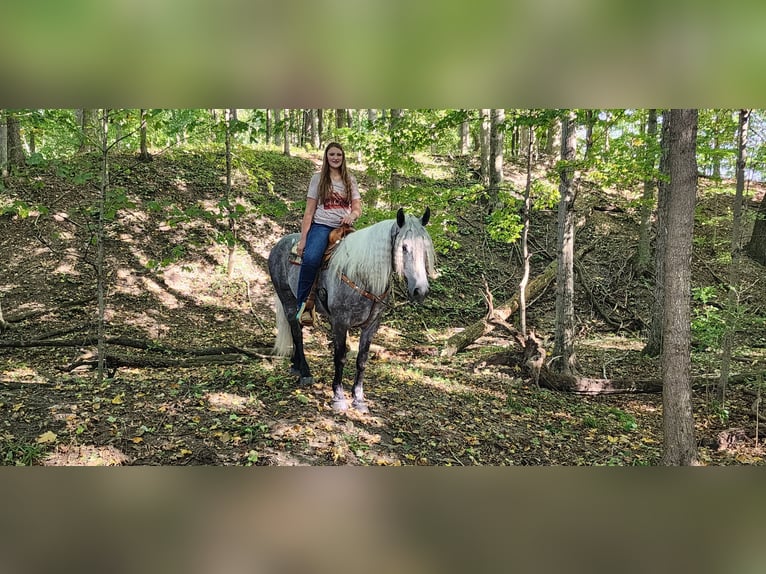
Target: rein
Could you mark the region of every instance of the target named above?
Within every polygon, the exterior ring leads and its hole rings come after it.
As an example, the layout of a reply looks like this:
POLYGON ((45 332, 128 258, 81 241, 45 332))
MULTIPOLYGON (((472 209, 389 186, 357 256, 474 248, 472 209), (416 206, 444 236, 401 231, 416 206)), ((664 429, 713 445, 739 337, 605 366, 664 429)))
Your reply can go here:
POLYGON ((384 293, 378 296, 370 292, 359 286, 354 282, 347 276, 342 273, 339 276, 342 281, 366 298, 374 302, 384 304, 387 297, 390 291, 390 287, 387 288, 384 293))

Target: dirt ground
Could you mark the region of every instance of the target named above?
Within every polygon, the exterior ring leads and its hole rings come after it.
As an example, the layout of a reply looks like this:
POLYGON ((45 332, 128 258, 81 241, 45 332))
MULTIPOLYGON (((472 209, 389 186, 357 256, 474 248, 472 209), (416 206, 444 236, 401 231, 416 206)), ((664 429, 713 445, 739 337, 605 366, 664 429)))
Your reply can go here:
MULTIPOLYGON (((486 240, 479 218, 457 213, 462 248, 439 258, 440 273, 424 306, 409 305, 399 290, 375 342, 364 385, 371 413, 334 413, 330 407, 332 370, 327 325, 321 322, 307 331, 307 352, 317 383, 299 389, 286 360, 268 355, 275 334, 273 296, 266 268, 267 253, 280 235, 298 230, 300 201, 315 164, 299 157, 274 176, 274 190, 249 185, 245 174, 234 182, 250 210, 240 221, 232 276, 226 272, 228 249, 215 239, 224 224, 178 213, 177 206, 215 207, 225 182, 210 157, 192 154, 140 163, 129 157, 118 158, 112 182, 125 196, 104 240, 107 270, 106 329, 109 353, 138 361, 184 360, 185 365, 111 368, 102 382, 88 362, 95 354, 97 303, 91 232, 98 189, 92 182, 75 182, 47 166, 8 182, 5 198, 30 203, 31 213, 0 215, 0 304, 9 327, 0 338, 0 454, 3 464, 92 465, 653 465, 659 462, 662 445, 662 399, 658 393, 579 396, 542 389, 522 377, 512 339, 498 329, 453 358, 440 355, 446 338, 484 314, 483 282, 486 278, 497 302, 510 297, 520 277, 517 249, 486 240), (226 356, 227 364, 193 364, 226 356)), ((578 354, 582 372, 595 377, 649 380, 659 378, 657 361, 642 356, 641 330, 651 299, 651 285, 630 272, 629 257, 636 238, 636 212, 597 210, 617 199, 595 194, 581 208, 588 221, 577 240, 594 244, 583 262, 593 295, 627 326, 619 331, 606 324, 582 289, 577 294, 578 354)), ((759 422, 752 409, 757 397, 754 384, 732 384, 726 404, 715 402, 713 384, 696 378, 694 407, 701 462, 710 465, 763 464, 759 422)), ((766 298, 761 282, 764 268, 745 262, 743 300, 760 320, 738 335, 732 372, 753 372, 766 363, 766 298)), ((700 233, 695 242, 694 285, 720 284, 727 268, 719 253, 727 235, 718 215, 726 214, 725 196, 712 194, 701 206, 700 233)), ((555 214, 540 214, 533 233, 533 276, 555 255, 555 214)), ((554 292, 551 287, 530 305, 528 322, 546 342, 552 337, 554 292)), ((694 376, 716 375, 718 350, 696 341, 694 376)), ((352 337, 346 380, 350 385, 356 340, 352 337)))

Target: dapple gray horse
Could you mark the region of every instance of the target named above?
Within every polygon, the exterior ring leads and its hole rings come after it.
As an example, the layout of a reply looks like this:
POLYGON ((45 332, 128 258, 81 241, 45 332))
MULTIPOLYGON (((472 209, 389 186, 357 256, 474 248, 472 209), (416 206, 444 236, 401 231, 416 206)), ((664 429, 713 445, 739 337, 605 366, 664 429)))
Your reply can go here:
MULTIPOLYGON (((395 219, 385 220, 347 235, 336 248, 326 269, 320 271, 316 286, 315 306, 319 314, 328 317, 331 325, 334 352, 333 409, 340 411, 347 410, 347 405, 342 383, 343 369, 346 361, 348 329, 356 328, 361 330, 352 395, 352 406, 360 412, 367 412, 363 391, 363 378, 372 339, 379 327, 390 291, 392 275, 397 273, 406 283, 409 300, 422 302, 429 289, 429 276, 434 277, 435 255, 432 241, 425 227, 430 217, 430 209, 426 208, 424 215, 419 218, 404 213, 403 209, 399 209, 395 219)), ((291 372, 300 376, 299 384, 306 385, 313 383, 313 377, 305 357, 302 328, 296 319, 297 307, 296 293, 300 266, 291 261, 291 250, 299 238, 299 234, 292 234, 281 238, 271 251, 268 259, 269 271, 277 296, 276 307, 278 334, 274 349, 275 354, 288 356, 292 347, 291 372)))

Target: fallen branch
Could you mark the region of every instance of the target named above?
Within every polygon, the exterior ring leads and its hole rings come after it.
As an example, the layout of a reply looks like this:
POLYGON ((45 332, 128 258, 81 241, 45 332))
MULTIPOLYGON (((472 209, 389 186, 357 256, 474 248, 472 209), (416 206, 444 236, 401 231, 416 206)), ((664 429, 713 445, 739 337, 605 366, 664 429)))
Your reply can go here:
MULTIPOLYGON (((183 368, 213 365, 228 365, 246 362, 249 357, 239 354, 198 356, 175 359, 169 358, 150 356, 139 357, 122 355, 107 354, 104 359, 104 363, 107 370, 115 370, 122 367, 129 368, 162 368, 179 367, 183 368)), ((98 356, 91 356, 87 358, 80 358, 60 370, 70 372, 82 366, 96 368, 98 364, 98 356)))
MULTIPOLYGON (((122 346, 172 355, 205 356, 232 354, 240 354, 256 358, 272 355, 271 348, 259 348, 251 349, 235 346, 226 346, 197 349, 189 349, 163 346, 155 342, 125 337, 110 337, 105 340, 106 344, 114 346, 122 346)), ((56 339, 52 340, 42 339, 27 341, 16 341, 0 342, 0 348, 63 347, 85 347, 97 345, 97 337, 93 336, 80 338, 67 340, 56 339)))

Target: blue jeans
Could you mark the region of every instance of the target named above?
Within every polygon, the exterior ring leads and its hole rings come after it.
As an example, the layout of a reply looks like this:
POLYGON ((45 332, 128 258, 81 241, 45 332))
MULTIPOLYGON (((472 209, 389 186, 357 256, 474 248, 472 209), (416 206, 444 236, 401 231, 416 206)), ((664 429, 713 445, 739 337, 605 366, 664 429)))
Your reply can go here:
POLYGON ((335 228, 321 224, 312 223, 307 235, 302 257, 302 262, 299 275, 297 298, 298 306, 305 302, 309 295, 322 262, 322 258, 329 242, 329 234, 335 228))

